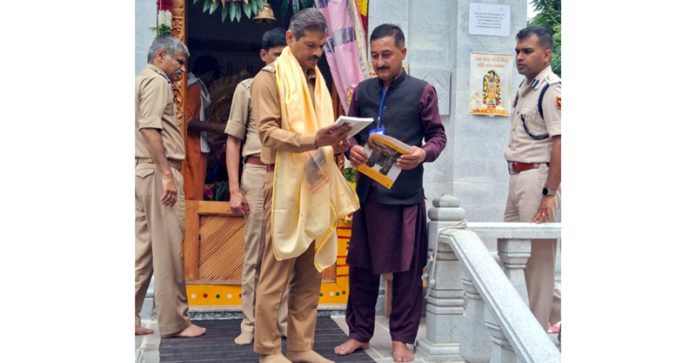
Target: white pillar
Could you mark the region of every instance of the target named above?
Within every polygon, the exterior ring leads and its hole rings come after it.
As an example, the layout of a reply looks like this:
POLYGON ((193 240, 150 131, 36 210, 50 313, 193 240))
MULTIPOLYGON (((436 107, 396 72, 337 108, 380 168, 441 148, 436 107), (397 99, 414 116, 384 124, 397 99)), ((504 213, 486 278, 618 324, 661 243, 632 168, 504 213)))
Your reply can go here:
POLYGON ((459 361, 459 338, 464 309, 464 294, 461 282, 462 271, 461 265, 448 244, 444 243, 438 243, 438 231, 444 228, 451 227, 464 219, 465 211, 459 207, 460 201, 449 194, 433 200, 433 207, 427 212, 430 218, 428 234, 429 238, 429 259, 435 259, 430 264, 427 279, 429 289, 426 289, 425 307, 426 319, 426 335, 417 342, 417 350, 425 356, 428 361, 459 361))
POLYGON ((490 358, 490 363, 517 363, 517 356, 504 333, 501 329, 498 320, 490 310, 486 308, 486 326, 490 333, 493 343, 490 358))
POLYGON ((514 287, 518 292, 523 300, 528 306, 529 302, 524 270, 531 253, 531 240, 513 239, 498 239, 498 254, 503 264, 505 273, 514 287))
POLYGON ((464 315, 464 319, 460 333, 459 353, 468 363, 486 363, 490 361, 491 338, 485 326, 485 304, 470 278, 465 272, 462 281, 464 286, 466 302, 466 310, 464 315))

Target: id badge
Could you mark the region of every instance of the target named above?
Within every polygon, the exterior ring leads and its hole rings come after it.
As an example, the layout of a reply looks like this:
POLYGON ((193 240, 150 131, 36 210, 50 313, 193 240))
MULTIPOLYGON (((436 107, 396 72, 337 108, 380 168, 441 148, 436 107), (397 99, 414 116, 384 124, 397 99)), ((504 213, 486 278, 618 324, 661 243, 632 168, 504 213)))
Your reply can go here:
POLYGON ((384 127, 379 127, 374 129, 373 129, 369 131, 369 135, 376 134, 384 134, 384 127))

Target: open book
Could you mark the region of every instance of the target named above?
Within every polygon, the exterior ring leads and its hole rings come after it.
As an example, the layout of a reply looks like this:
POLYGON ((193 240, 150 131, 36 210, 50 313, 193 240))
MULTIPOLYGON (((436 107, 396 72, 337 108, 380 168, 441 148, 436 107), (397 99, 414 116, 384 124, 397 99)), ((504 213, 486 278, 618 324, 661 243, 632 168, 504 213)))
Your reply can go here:
POLYGON ((354 117, 346 116, 340 116, 336 121, 335 125, 341 125, 347 123, 351 125, 351 129, 347 137, 347 138, 351 138, 373 122, 375 120, 371 117, 367 118, 354 117))
POLYGON ((390 189, 402 170, 396 164, 397 159, 402 155, 411 153, 411 147, 408 145, 393 137, 376 133, 369 136, 367 143, 363 146, 368 158, 366 162, 356 167, 357 171, 364 174, 382 185, 388 189, 390 189))

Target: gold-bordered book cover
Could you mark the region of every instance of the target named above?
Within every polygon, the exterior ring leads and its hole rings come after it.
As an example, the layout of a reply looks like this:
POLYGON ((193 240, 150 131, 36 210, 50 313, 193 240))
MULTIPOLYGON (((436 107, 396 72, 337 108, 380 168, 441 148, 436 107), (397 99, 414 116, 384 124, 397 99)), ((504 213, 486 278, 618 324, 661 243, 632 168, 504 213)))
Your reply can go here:
POLYGON ((364 147, 364 150, 367 155, 367 161, 356 167, 357 171, 369 177, 382 185, 388 189, 390 189, 402 170, 396 164, 397 159, 402 155, 412 153, 410 146, 393 137, 377 133, 373 133, 369 137, 367 142, 364 147))

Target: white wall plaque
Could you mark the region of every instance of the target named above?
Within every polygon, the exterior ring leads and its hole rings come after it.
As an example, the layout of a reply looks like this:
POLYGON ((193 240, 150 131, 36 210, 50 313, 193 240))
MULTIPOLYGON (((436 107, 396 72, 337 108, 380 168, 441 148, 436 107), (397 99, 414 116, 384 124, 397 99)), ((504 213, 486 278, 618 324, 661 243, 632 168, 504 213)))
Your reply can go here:
POLYGON ((483 35, 504 36, 506 37, 510 35, 510 5, 503 5, 479 3, 470 3, 469 10, 469 34, 476 35, 483 35))

